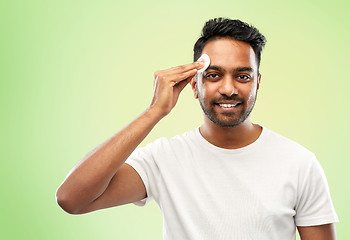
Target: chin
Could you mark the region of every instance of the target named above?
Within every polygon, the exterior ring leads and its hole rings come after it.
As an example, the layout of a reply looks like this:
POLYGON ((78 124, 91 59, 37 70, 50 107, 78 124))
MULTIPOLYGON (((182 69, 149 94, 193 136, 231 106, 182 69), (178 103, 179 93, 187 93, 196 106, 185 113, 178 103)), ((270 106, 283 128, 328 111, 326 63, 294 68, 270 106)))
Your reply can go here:
POLYGON ((220 127, 228 128, 232 128, 237 126, 241 124, 243 122, 232 122, 234 123, 230 122, 226 123, 228 122, 214 122, 213 120, 214 124, 215 124, 220 127))

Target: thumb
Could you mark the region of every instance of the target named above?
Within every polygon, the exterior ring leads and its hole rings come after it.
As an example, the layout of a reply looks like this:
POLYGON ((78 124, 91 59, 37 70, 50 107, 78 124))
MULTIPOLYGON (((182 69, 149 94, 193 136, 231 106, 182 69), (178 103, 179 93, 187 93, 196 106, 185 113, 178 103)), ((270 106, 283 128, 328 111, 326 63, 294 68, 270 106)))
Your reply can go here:
POLYGON ((181 92, 187 84, 191 81, 192 77, 190 77, 186 79, 181 81, 182 82, 178 82, 174 87, 175 87, 177 91, 181 92))

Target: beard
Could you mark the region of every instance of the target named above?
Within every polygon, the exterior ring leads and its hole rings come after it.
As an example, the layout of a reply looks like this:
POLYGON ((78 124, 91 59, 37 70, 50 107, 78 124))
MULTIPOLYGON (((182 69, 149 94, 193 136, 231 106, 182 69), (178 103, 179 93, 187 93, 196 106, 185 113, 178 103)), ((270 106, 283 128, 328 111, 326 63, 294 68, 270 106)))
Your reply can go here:
POLYGON ((199 92, 198 93, 198 97, 200 105, 203 111, 208 118, 215 124, 221 127, 234 127, 244 122, 249 116, 254 107, 256 101, 257 95, 257 89, 255 95, 250 107, 248 106, 249 102, 245 101, 244 99, 238 98, 234 96, 232 97, 228 97, 224 95, 220 98, 211 100, 209 103, 209 106, 206 106, 199 92), (215 110, 215 106, 217 102, 221 101, 223 100, 230 101, 234 101, 241 102, 238 111, 231 113, 223 113, 219 115, 215 110))

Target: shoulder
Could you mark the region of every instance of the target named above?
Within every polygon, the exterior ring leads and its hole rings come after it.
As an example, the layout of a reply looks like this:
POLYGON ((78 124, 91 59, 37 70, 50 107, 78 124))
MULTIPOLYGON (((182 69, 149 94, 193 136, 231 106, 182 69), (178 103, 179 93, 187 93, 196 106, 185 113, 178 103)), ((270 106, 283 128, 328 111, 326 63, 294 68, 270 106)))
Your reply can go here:
POLYGON ((168 151, 173 149, 177 150, 179 149, 183 149, 190 146, 195 141, 196 135, 196 130, 198 129, 193 129, 181 134, 179 134, 169 138, 165 137, 161 137, 152 142, 147 144, 144 148, 149 150, 153 152, 164 151, 168 151))
POLYGON ((316 160, 315 154, 305 147, 299 143, 291 139, 281 135, 269 129, 265 128, 264 127, 265 135, 265 147, 276 154, 281 155, 287 158, 291 159, 295 162, 300 161, 304 164, 307 162, 311 164, 316 160))
POLYGON ((308 154, 312 154, 312 152, 298 142, 286 137, 271 130, 266 128, 263 129, 266 131, 265 135, 265 139, 269 144, 284 150, 292 151, 296 151, 308 154))

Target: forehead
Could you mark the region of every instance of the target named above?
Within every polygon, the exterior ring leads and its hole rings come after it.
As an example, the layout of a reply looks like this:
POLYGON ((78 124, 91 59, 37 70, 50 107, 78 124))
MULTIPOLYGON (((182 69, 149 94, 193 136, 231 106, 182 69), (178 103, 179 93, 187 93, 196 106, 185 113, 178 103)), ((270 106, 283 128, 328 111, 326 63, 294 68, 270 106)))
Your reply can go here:
POLYGON ((250 67, 257 70, 257 64, 255 54, 253 49, 248 43, 231 39, 225 38, 213 40, 207 43, 204 47, 202 53, 203 54, 205 53, 209 55, 211 61, 209 65, 214 65, 219 66, 227 70, 234 69, 238 67, 250 67))

